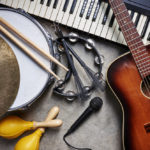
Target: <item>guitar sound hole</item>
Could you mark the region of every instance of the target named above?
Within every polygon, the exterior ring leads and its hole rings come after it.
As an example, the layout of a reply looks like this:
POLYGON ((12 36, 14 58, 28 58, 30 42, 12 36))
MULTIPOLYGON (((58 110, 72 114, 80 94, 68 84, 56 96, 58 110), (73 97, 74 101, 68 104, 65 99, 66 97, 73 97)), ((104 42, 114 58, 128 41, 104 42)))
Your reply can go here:
POLYGON ((149 98, 150 98, 150 75, 146 77, 145 77, 143 81, 142 80, 141 88, 144 95, 145 96, 149 98))

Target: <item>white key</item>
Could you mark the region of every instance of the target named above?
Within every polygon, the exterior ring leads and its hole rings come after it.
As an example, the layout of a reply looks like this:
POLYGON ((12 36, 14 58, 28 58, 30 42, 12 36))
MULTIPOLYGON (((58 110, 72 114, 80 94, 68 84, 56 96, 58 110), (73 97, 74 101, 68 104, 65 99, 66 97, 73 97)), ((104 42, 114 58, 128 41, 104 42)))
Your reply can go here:
POLYGON ((53 21, 55 21, 59 12, 61 4, 62 4, 62 0, 59 0, 57 5, 56 9, 53 9, 50 20, 53 21))
POLYGON ((10 7, 17 8, 19 0, 13 0, 12 6, 10 7))
POLYGON ((106 9, 108 5, 108 3, 104 3, 104 5, 101 16, 99 20, 98 25, 96 30, 95 35, 99 36, 100 35, 103 28, 102 22, 106 9))
POLYGON ((79 23, 81 19, 80 15, 79 17, 80 13, 81 9, 82 9, 83 1, 81 0, 79 5, 78 10, 75 17, 73 24, 74 29, 75 28, 78 28, 79 23))
POLYGON ((35 9, 33 13, 34 15, 38 16, 40 12, 42 5, 40 4, 41 0, 38 0, 36 4, 35 9))
POLYGON ((139 14, 135 12, 132 20, 133 22, 134 23, 135 23, 137 15, 139 14))
POLYGON ((114 33, 114 31, 117 25, 117 21, 115 17, 113 24, 113 26, 111 28, 110 26, 106 36, 106 39, 111 40, 114 33))
POLYGON ((0 3, 0 4, 4 4, 5 5, 7 0, 1 0, 0 3))
POLYGON ((138 23, 137 28, 138 33, 139 33, 142 22, 142 21, 144 17, 144 15, 141 15, 138 23))
POLYGON ((90 26, 90 31, 88 31, 92 34, 94 34, 98 24, 99 20, 101 16, 104 4, 104 3, 105 2, 101 3, 97 17, 95 21, 93 22, 92 23, 91 28, 90 26))
POLYGON ((90 15, 89 19, 87 19, 85 26, 83 30, 87 32, 89 32, 92 22, 93 14, 94 16, 95 9, 97 5, 97 1, 96 0, 92 9, 92 11, 90 15))
POLYGON ((86 21, 87 21, 86 17, 90 4, 91 1, 88 1, 88 2, 83 15, 80 21, 78 28, 79 30, 83 30, 85 26, 86 21))
POLYGON ((64 13, 63 18, 61 23, 65 25, 66 25, 69 17, 70 13, 69 14, 73 1, 74 0, 70 0, 68 5, 67 8, 66 12, 64 13))
POLYGON ((26 0, 24 4, 23 8, 27 13, 31 2, 31 0, 26 0))
POLYGON ((62 3, 60 7, 59 12, 56 19, 56 22, 61 23, 62 21, 62 20, 64 13, 63 9, 64 5, 64 4, 66 0, 62 0, 62 3))
POLYGON ((67 22, 67 26, 68 26, 72 27, 75 19, 78 11, 79 11, 79 8, 81 4, 81 2, 82 1, 78 0, 75 7, 73 14, 70 14, 67 22))
POLYGON ((48 6, 45 5, 47 5, 47 1, 49 0, 44 0, 44 2, 41 8, 41 10, 39 14, 40 17, 45 18, 45 14, 47 10, 48 6))
POLYGON ((102 31, 100 36, 104 38, 106 37, 109 27, 109 25, 111 18, 113 14, 113 13, 112 9, 110 9, 106 23, 103 27, 102 31))
POLYGON ((50 5, 47 9, 46 13, 45 14, 45 18, 50 19, 51 14, 53 9, 53 4, 55 0, 52 0, 50 5))
POLYGON ((31 14, 33 14, 36 6, 36 4, 38 0, 33 0, 35 1, 31 1, 28 12, 31 14))
POLYGON ((145 24, 145 22, 147 18, 147 16, 144 16, 141 23, 140 29, 138 30, 139 34, 140 35, 141 35, 143 28, 145 24))
POLYGON ((17 8, 23 8, 25 1, 26 0, 19 0, 19 2, 17 8))
POLYGON ((13 1, 14 0, 7 0, 6 4, 7 6, 11 6, 13 1))
MULTIPOLYGON (((119 35, 121 32, 119 29, 119 25, 118 22, 114 31, 113 38, 112 36, 112 41, 118 42, 119 35)), ((131 13, 131 11, 127 11, 129 12, 130 15, 131 13)))
POLYGON ((148 44, 148 43, 147 39, 150 32, 150 21, 149 24, 144 38, 143 39, 144 44, 148 44))
POLYGON ((125 38, 122 44, 125 45, 127 45, 126 40, 125 42, 125 38))

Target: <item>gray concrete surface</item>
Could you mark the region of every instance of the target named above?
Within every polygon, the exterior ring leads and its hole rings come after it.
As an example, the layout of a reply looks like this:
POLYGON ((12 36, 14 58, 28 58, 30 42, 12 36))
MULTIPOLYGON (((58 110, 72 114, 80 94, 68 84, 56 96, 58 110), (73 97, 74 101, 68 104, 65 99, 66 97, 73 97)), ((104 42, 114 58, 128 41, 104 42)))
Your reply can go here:
MULTIPOLYGON (((92 115, 77 131, 67 138, 70 143, 75 146, 80 147, 85 147, 90 148, 93 150, 122 150, 121 134, 121 130, 122 114, 120 106, 116 99, 107 85, 105 92, 98 91, 94 92, 91 96, 92 99, 95 96, 100 96, 103 100, 104 104, 101 110, 97 113, 92 115)), ((50 108, 56 105, 60 107, 60 113, 58 117, 63 120, 63 125, 61 128, 53 129, 47 129, 45 133, 41 139, 40 146, 40 150, 67 150, 71 149, 63 142, 63 136, 67 130, 72 124, 76 120, 89 104, 89 100, 84 103, 82 103, 78 100, 71 103, 68 102, 64 99, 55 95, 50 94, 51 89, 51 85, 42 96, 31 106, 29 110, 23 111, 12 112, 8 114, 16 114, 26 120, 31 120, 42 121, 45 117, 50 108)), ((103 74, 106 79, 106 72, 109 66, 113 60, 126 51, 124 47, 113 43, 108 41, 106 41, 96 37, 92 38, 95 40, 96 46, 99 50, 99 52, 105 56, 105 62, 103 68, 103 74)), ((16 143, 20 138, 33 132, 34 131, 29 131, 31 132, 27 132, 18 138, 13 140, 7 140, 0 137, 0 150, 13 150, 16 143)), ((93 57, 91 57, 91 53, 86 51, 82 45, 76 44, 74 47, 76 48, 82 58, 90 65, 93 60, 93 57)), ((54 35, 52 24, 47 21, 40 19, 40 21, 47 31, 54 35)), ((62 26, 64 33, 68 33, 72 30, 62 26)), ((81 36, 90 37, 88 34, 80 33, 81 36)), ((63 72, 58 73, 63 77, 63 72)), ((67 87, 70 88, 71 86, 67 87)))

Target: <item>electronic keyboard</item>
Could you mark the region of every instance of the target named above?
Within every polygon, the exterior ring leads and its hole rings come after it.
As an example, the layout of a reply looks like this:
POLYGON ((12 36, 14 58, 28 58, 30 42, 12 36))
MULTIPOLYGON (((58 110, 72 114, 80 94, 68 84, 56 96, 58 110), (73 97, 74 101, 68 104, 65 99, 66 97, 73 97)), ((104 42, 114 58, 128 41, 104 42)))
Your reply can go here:
MULTIPOLYGON (((11 7, 16 8, 21 8, 23 9, 30 14, 44 18, 61 24, 72 28, 80 30, 99 37, 125 45, 126 45, 126 43, 120 28, 115 17, 111 8, 107 1, 97 0, 0 0, 0 4, 11 7)), ((148 44, 149 41, 150 43, 150 0, 124 0, 129 10, 130 15, 140 35, 143 40, 144 44, 148 44)))

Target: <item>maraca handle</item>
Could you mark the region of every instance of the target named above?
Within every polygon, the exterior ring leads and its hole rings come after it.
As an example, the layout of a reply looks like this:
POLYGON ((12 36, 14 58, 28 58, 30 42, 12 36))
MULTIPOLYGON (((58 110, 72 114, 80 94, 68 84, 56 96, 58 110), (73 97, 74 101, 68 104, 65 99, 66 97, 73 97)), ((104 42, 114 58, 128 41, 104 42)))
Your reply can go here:
POLYGON ((40 128, 43 127, 41 128, 45 127, 43 128, 48 127, 53 128, 54 127, 58 127, 62 125, 62 120, 58 119, 54 119, 56 120, 52 120, 43 122, 34 122, 33 124, 35 129, 36 128, 40 128))
POLYGON ((60 110, 59 107, 55 106, 51 109, 50 110, 45 120, 46 121, 48 121, 52 120, 57 117, 58 114, 60 110))

